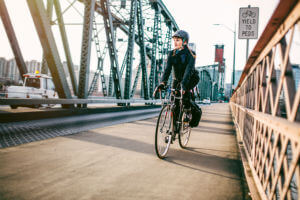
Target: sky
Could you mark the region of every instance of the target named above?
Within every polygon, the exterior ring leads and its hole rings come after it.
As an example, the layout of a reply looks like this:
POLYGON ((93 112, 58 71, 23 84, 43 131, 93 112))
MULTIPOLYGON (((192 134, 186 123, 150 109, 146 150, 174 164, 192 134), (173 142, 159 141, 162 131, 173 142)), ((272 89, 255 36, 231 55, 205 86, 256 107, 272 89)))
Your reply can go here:
MULTIPOLYGON (((251 7, 259 7, 259 18, 258 39, 280 0, 211 0, 207 1, 199 0, 162 0, 175 19, 180 29, 186 30, 190 35, 190 42, 196 43, 196 50, 197 56, 196 65, 199 66, 214 64, 214 45, 219 44, 224 44, 224 55, 226 67, 226 82, 230 82, 233 62, 233 50, 234 34, 229 29, 238 31, 239 15, 239 8, 251 5, 251 7), (223 24, 218 27, 212 24, 223 24)), ((23 55, 25 60, 41 60, 42 56, 42 49, 27 5, 25 0, 5 0, 23 55)), ((80 61, 80 54, 81 42, 74 42, 76 40, 81 41, 81 36, 82 28, 78 26, 68 26, 67 35, 75 35, 76 32, 81 33, 70 41, 71 52, 73 57, 73 62, 78 65, 80 61)), ((241 71, 244 67, 246 62, 246 40, 236 38, 236 69, 241 71)), ((14 57, 11 49, 1 19, 0 22, 0 57, 4 57, 8 59, 14 57)), ((73 10, 69 15, 72 16, 72 20, 80 22, 81 16, 73 10)), ((249 55, 257 41, 253 39, 249 41, 249 55)), ((58 40, 58 46, 62 60, 64 60, 62 44, 58 40)), ((59 35, 57 26, 53 28, 54 34, 59 35)), ((61 0, 61 3, 67 2, 71 0, 61 0)))
MULTIPOLYGON (((198 66, 202 66, 214 64, 215 49, 214 45, 219 44, 224 44, 224 55, 226 67, 226 81, 230 83, 233 63, 234 36, 233 31, 236 23, 236 61, 235 68, 240 71, 244 68, 246 61, 246 39, 238 39, 239 11, 239 7, 248 7, 249 4, 252 7, 259 7, 259 17, 258 38, 260 36, 279 2, 278 0, 211 0, 207 1, 199 0, 163 0, 168 9, 172 14, 180 28, 185 30, 190 33, 191 42, 195 43, 197 56, 196 65, 198 66), (212 24, 224 24, 217 26, 212 24), (232 31, 228 30, 229 27, 232 31)), ((250 54, 258 39, 251 39, 249 42, 249 54, 250 54)))

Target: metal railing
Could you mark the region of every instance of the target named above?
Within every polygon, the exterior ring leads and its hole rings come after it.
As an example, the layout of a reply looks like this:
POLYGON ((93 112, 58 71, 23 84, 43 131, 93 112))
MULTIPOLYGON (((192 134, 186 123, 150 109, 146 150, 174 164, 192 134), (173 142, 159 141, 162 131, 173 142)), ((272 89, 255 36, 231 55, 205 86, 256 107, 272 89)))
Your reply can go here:
POLYGON ((161 102, 159 100, 155 100, 135 99, 120 99, 104 98, 100 99, 100 98, 79 99, 50 99, 52 98, 46 99, 42 99, 26 98, 28 99, 22 98, 5 98, 1 99, 0 97, 0 105, 29 105, 50 104, 125 104, 123 105, 134 103, 156 104, 158 104, 161 102))
POLYGON ((299 105, 300 99, 300 86, 295 77, 300 71, 299 65, 295 65, 293 58, 297 53, 296 58, 300 58, 300 47, 296 47, 300 37, 300 1, 292 0, 281 0, 278 5, 262 35, 257 43, 248 60, 238 85, 231 99, 230 103, 235 124, 242 141, 255 184, 262 199, 300 199, 300 109, 299 105))

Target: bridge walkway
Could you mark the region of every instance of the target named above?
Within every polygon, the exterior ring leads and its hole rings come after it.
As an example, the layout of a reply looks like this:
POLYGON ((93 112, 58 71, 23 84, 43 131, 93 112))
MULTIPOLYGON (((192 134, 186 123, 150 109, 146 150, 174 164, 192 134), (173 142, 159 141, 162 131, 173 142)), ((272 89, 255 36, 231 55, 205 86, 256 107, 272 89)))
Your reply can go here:
POLYGON ((203 106, 203 116, 199 127, 193 129, 188 149, 184 150, 179 147, 177 141, 172 145, 167 157, 164 161, 157 158, 154 151, 154 133, 156 120, 155 118, 110 126, 91 130, 72 135, 34 142, 8 148, 0 149, 0 199, 152 199, 223 199, 245 199, 247 192, 247 187, 242 174, 242 168, 229 106, 228 104, 213 104, 209 106, 203 106))

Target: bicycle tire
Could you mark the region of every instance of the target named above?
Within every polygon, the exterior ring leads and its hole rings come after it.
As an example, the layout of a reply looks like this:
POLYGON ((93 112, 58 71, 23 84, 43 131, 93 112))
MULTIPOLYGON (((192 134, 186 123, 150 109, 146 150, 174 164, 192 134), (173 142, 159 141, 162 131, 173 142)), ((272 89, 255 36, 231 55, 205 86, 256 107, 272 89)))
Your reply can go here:
POLYGON ((166 105, 161 109, 159 116, 157 120, 155 135, 155 151, 157 156, 161 159, 165 158, 169 149, 171 142, 172 138, 171 140, 172 124, 172 118, 170 106, 166 105))
MULTIPOLYGON (((182 112, 182 113, 179 119, 181 120, 180 126, 180 130, 178 135, 179 139, 179 143, 180 147, 184 149, 185 147, 186 149, 187 144, 188 144, 191 132, 191 128, 189 124, 190 120, 186 122, 184 122, 184 120, 187 114, 190 115, 192 114, 190 113, 182 112)), ((189 119, 191 119, 191 116, 188 116, 189 119)))

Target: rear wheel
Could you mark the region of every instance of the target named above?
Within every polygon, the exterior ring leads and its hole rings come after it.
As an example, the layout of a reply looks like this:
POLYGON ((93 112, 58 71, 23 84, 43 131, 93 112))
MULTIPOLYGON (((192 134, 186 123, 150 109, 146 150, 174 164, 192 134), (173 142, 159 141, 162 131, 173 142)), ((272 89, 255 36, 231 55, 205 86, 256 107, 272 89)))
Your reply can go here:
POLYGON ((191 129, 190 125, 189 124, 192 117, 191 114, 191 112, 187 111, 189 112, 183 112, 180 119, 181 119, 181 125, 179 135, 179 144, 181 148, 186 148, 187 145, 190 137, 191 129))
POLYGON ((172 119, 173 121, 171 114, 172 113, 170 108, 171 107, 166 105, 166 106, 163 107, 159 115, 157 122, 155 136, 155 149, 157 156, 161 159, 165 158, 167 153, 170 146, 171 141, 172 123, 172 119))

